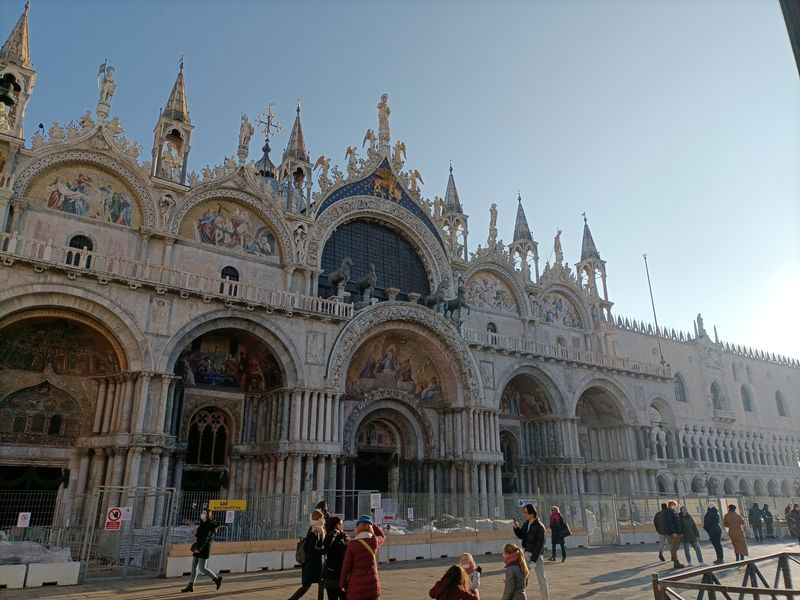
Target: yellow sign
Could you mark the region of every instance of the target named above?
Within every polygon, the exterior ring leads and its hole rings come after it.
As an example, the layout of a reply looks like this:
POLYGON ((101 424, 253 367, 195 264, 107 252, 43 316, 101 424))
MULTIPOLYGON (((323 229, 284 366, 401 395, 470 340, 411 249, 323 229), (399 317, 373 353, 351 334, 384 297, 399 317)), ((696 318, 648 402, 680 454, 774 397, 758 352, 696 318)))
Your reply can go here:
POLYGON ((246 500, 235 500, 226 499, 222 500, 209 500, 209 510, 214 511, 242 511, 246 510, 246 500))

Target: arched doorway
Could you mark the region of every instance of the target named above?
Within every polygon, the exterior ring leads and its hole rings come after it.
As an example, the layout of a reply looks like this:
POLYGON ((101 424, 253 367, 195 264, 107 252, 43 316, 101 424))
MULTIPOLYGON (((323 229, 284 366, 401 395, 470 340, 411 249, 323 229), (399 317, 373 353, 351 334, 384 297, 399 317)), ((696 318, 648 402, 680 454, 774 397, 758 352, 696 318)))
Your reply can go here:
POLYGON ((377 415, 370 418, 360 426, 357 435, 357 449, 355 487, 360 490, 375 490, 386 493, 397 493, 399 484, 399 458, 402 452, 400 445, 401 433, 393 419, 377 415))
POLYGON ((581 394, 576 407, 576 416, 578 420, 578 432, 580 452, 585 461, 584 482, 584 491, 598 493, 630 493, 637 489, 646 489, 644 483, 634 481, 635 474, 630 471, 626 473, 620 471, 618 464, 635 460, 635 453, 631 443, 635 438, 635 433, 625 421, 620 401, 605 387, 593 386, 588 388, 581 394))
POLYGON ((519 446, 516 436, 511 432, 507 430, 500 431, 500 446, 504 461, 502 467, 502 485, 504 494, 511 494, 519 492, 519 483, 517 474, 520 467, 519 446))

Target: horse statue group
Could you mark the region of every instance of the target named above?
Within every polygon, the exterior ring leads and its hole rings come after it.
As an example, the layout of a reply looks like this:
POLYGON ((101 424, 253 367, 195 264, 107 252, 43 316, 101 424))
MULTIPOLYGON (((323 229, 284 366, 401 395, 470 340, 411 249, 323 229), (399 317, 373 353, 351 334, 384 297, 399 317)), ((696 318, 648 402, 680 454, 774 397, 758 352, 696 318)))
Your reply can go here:
POLYGON ((434 292, 419 299, 418 303, 430 308, 443 315, 458 327, 461 323, 461 308, 467 308, 467 314, 470 314, 470 307, 466 300, 466 293, 463 284, 459 284, 456 297, 452 299, 447 299, 445 293, 447 286, 447 281, 441 281, 434 292))

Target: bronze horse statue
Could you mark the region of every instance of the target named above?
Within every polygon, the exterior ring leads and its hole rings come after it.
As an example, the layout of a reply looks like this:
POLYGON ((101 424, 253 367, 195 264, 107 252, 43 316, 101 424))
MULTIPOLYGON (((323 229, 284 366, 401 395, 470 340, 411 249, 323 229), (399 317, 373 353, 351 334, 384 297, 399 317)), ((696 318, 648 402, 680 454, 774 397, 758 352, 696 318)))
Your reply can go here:
POLYGON ((445 292, 447 285, 446 281, 441 281, 434 292, 419 299, 418 303, 435 310, 439 306, 444 304, 446 300, 445 296, 445 292))
POLYGON ((329 281, 334 291, 338 289, 339 284, 346 286, 350 279, 353 262, 350 256, 346 256, 342 261, 340 267, 329 275, 329 281))
POLYGON ((469 305, 466 301, 466 296, 464 287, 460 285, 457 292, 456 298, 445 301, 445 317, 448 318, 453 319, 453 314, 457 309, 459 312, 459 319, 460 317, 460 312, 462 308, 467 308, 467 314, 470 314, 470 309, 469 305))
POLYGON ((357 286, 360 293, 368 298, 370 297, 377 281, 377 278, 374 264, 370 262, 367 275, 363 279, 358 282, 357 286))

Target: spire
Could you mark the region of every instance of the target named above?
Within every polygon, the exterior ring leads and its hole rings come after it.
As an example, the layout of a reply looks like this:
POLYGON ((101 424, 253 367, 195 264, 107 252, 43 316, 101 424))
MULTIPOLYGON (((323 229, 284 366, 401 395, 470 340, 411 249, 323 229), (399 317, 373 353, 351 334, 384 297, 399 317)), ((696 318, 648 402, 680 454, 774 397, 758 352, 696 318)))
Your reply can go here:
POLYGON ((586 214, 583 212, 584 223, 583 240, 582 244, 581 261, 584 261, 591 258, 600 259, 599 253, 597 249, 588 225, 586 214))
POLYGON ((29 33, 28 24, 29 2, 27 2, 23 13, 20 17, 4 45, 0 51, 0 60, 4 60, 30 70, 31 65, 29 47, 29 33))
POLYGON ((453 168, 451 162, 449 169, 449 177, 445 197, 445 206, 446 210, 456 213, 461 213, 463 212, 456 187, 453 175, 453 168))
POLYGON ((513 240, 532 240, 532 236, 528 224, 521 201, 521 196, 518 191, 518 205, 513 240))
POLYGON ((255 164, 257 170, 262 177, 274 180, 277 168, 272 162, 269 156, 269 153, 271 149, 269 143, 269 139, 266 137, 264 146, 262 147, 263 155, 255 164))
POLYGON ((283 156, 284 160, 288 157, 303 161, 308 162, 308 152, 306 148, 300 117, 301 102, 298 98, 296 109, 296 116, 288 144, 283 156))
POLYGON ((183 72, 184 63, 181 57, 180 69, 163 114, 164 117, 189 124, 191 123, 188 110, 185 89, 185 82, 183 72))

